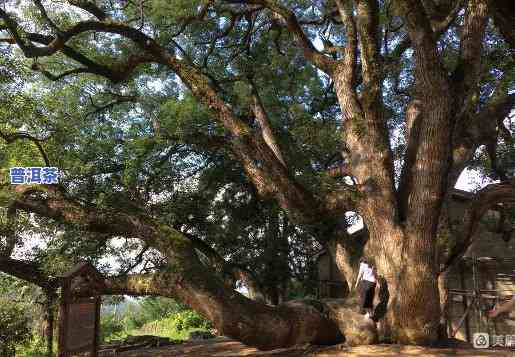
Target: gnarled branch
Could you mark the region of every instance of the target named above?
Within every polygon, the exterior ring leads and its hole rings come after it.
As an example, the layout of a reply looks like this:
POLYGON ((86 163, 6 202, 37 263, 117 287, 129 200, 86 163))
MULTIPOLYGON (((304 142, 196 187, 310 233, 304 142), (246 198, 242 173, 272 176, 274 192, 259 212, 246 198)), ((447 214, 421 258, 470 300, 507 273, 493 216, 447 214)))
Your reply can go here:
MULTIPOLYGON (((456 0, 454 7, 451 7, 447 13, 436 13, 430 14, 430 24, 434 34, 435 40, 439 38, 442 34, 446 32, 453 23, 457 17, 464 4, 465 0, 456 0)), ((387 58, 389 62, 398 60, 405 51, 413 45, 409 36, 405 35, 391 52, 387 58)))
POLYGON ((29 282, 45 289, 53 290, 58 287, 58 283, 57 278, 50 277, 45 274, 36 263, 28 261, 0 257, 0 272, 10 275, 22 280, 29 282))
POLYGON ((453 164, 449 173, 449 185, 453 187, 456 181, 468 162, 472 159, 474 152, 482 145, 496 145, 498 138, 498 131, 495 129, 500 126, 504 120, 515 106, 515 93, 512 93, 487 105, 478 113, 465 123, 464 121, 457 128, 454 136, 452 154, 453 164))
POLYGON ((332 67, 334 64, 334 60, 317 50, 302 28, 294 12, 282 5, 277 0, 224 0, 228 3, 241 3, 259 5, 266 7, 281 17, 289 31, 294 35, 304 52, 305 57, 319 68, 326 72, 330 72, 332 67))
POLYGON ((511 183, 500 183, 498 184, 490 184, 479 191, 470 201, 467 209, 460 223, 460 229, 452 231, 457 237, 457 242, 448 258, 441 267, 439 271, 445 271, 456 262, 460 260, 472 242, 474 238, 482 217, 492 207, 501 203, 506 204, 515 202, 515 186, 511 183))
POLYGON ((493 16, 495 25, 498 27, 501 33, 506 41, 511 47, 513 55, 512 55, 515 59, 515 3, 511 0, 496 0, 490 2, 490 6, 493 16))
POLYGON ((93 15, 98 19, 102 21, 108 18, 108 17, 107 13, 95 4, 95 2, 87 0, 67 0, 70 4, 82 9, 93 15))

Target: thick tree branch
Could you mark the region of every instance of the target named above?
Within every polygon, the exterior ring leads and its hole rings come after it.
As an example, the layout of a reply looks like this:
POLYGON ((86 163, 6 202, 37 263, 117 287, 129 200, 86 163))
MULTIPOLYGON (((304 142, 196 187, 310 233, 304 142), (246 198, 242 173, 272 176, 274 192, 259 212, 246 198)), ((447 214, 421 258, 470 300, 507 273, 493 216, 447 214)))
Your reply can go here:
MULTIPOLYGON (((446 32, 456 19, 458 15, 464 4, 465 0, 457 0, 454 5, 447 13, 443 15, 440 13, 432 14, 430 22, 434 35, 436 41, 442 34, 446 32)), ((412 46, 412 42, 408 34, 403 37, 392 51, 387 58, 387 61, 391 62, 393 61, 397 61, 406 50, 412 46)))
MULTIPOLYGON (((132 66, 127 62, 121 62, 110 67, 93 61, 76 50, 70 47, 65 45, 62 50, 63 54, 83 65, 85 67, 71 69, 59 75, 53 75, 47 71, 43 74, 51 80, 56 80, 75 73, 90 73, 105 77, 116 83, 122 81, 128 77, 137 64, 136 62, 132 66)), ((27 33, 27 38, 31 41, 42 44, 48 45, 54 41, 54 37, 35 33, 27 33)), ((37 63, 35 63, 35 70, 43 71, 44 69, 37 63)), ((10 39, 10 43, 16 44, 15 39, 10 39)))
POLYGON ((96 2, 85 0, 68 0, 69 3, 88 12, 94 16, 99 20, 102 21, 107 20, 108 16, 105 11, 104 11, 99 7, 94 3, 96 2))
POLYGON ((478 138, 486 141, 487 140, 492 138, 491 135, 495 130, 495 126, 509 116, 511 112, 515 107, 515 93, 511 93, 503 97, 488 105, 473 117, 473 122, 476 126, 474 129, 478 130, 478 138))
POLYGON ((187 304, 213 322, 222 334, 241 340, 245 343, 255 345, 263 349, 272 349, 278 346, 289 346, 300 343, 334 343, 341 340, 341 334, 333 322, 325 317, 316 309, 305 306, 292 307, 288 306, 274 308, 270 306, 252 301, 224 285, 209 269, 201 264, 190 240, 181 233, 171 227, 137 217, 127 215, 120 213, 108 215, 92 209, 87 210, 73 203, 65 202, 54 195, 53 189, 47 192, 48 197, 42 199, 27 197, 31 193, 28 188, 21 192, 24 196, 15 201, 15 207, 79 226, 97 232, 113 232, 134 237, 141 237, 167 258, 167 265, 152 275, 133 275, 106 280, 107 288, 105 292, 113 294, 156 295, 174 297, 187 304), (306 326, 317 327, 309 333, 300 333, 305 322, 288 317, 299 313, 310 322, 306 326), (269 323, 276 328, 271 329, 261 324, 255 324, 246 319, 250 317, 269 323))
POLYGON ((409 196, 413 187, 413 166, 415 166, 417 149, 420 142, 420 129, 421 125, 423 108, 421 100, 417 99, 413 99, 408 105, 405 116, 406 120, 406 130, 405 137, 408 144, 404 156, 404 162, 402 168, 399 184, 398 191, 400 214, 401 221, 405 220, 407 215, 408 209, 409 196))
POLYGON ((232 263, 223 258, 214 248, 198 237, 189 233, 181 232, 193 243, 193 247, 207 257, 210 262, 212 267, 217 271, 225 278, 229 277, 228 284, 234 288, 238 280, 242 281, 253 293, 258 293, 253 298, 259 301, 264 301, 265 297, 262 291, 262 285, 253 272, 240 265, 232 263))
POLYGON ((361 62, 364 90, 364 94, 361 99, 364 107, 381 105, 380 93, 381 83, 381 60, 379 52, 379 43, 378 39, 379 29, 379 5, 377 0, 363 0, 358 2, 357 11, 357 26, 359 34, 359 40, 361 58, 361 62))
MULTIPOLYGON (((31 188, 19 189, 21 197, 11 204, 11 209, 19 209, 57 220, 63 223, 72 224, 86 230, 106 234, 141 238, 146 242, 143 251, 139 254, 140 258, 152 246, 166 253, 170 248, 173 252, 179 248, 170 247, 164 248, 155 223, 147 219, 129 215, 119 212, 115 215, 110 212, 85 207, 65 199, 60 193, 51 188, 42 192, 36 192, 31 188), (41 198, 35 195, 44 193, 47 197, 41 198)), ((185 236, 192 243, 191 247, 199 250, 206 256, 217 270, 230 274, 234 280, 243 279, 257 289, 261 286, 255 277, 250 271, 226 261, 212 248, 200 239, 190 234, 175 231, 169 234, 185 236)), ((148 295, 152 292, 135 289, 135 295, 148 295)), ((127 274, 134 266, 131 266, 123 275, 127 274)), ((173 240, 173 238, 163 238, 167 240, 173 240)), ((133 278, 127 278, 130 283, 133 278)), ((164 243, 165 247, 169 243, 164 243)))
POLYGON ((453 164, 449 174, 448 185, 453 187, 459 176, 480 146, 485 145, 496 146, 498 139, 498 132, 497 128, 504 126, 503 121, 515 107, 515 93, 512 93, 487 105, 478 113, 473 115, 466 123, 462 122, 456 129, 453 142, 452 157, 453 164))
POLYGON ((50 162, 46 153, 43 148, 41 142, 47 139, 39 139, 34 137, 27 133, 21 132, 6 134, 0 131, 0 135, 6 142, 8 144, 12 143, 18 140, 28 140, 34 143, 38 149, 46 165, 47 166, 51 166, 50 162))
POLYGON ((155 233, 155 228, 144 218, 121 213, 114 214, 108 211, 99 211, 95 209, 81 205, 64 197, 57 187, 49 186, 42 187, 36 186, 22 185, 17 187, 17 193, 18 197, 11 203, 11 209, 20 210, 37 214, 46 217, 51 218, 59 222, 71 224, 93 232, 130 237, 136 237, 144 239, 150 239, 155 233))
POLYGON ((410 39, 414 47, 417 66, 416 72, 422 82, 433 87, 440 89, 445 86, 447 79, 446 73, 439 57, 434 36, 434 32, 422 6, 418 0, 396 0, 397 9, 400 15, 404 18, 410 39))
POLYGON ((388 140, 388 133, 382 110, 383 105, 381 95, 381 76, 378 37, 378 4, 374 0, 361 2, 355 10, 353 6, 353 1, 345 0, 337 0, 336 4, 346 31, 347 45, 344 59, 339 61, 332 74, 335 85, 337 95, 344 118, 344 126, 342 132, 342 140, 346 147, 346 151, 342 155, 348 160, 350 173, 357 181, 357 189, 364 195, 360 198, 358 209, 367 219, 375 216, 373 200, 377 199, 389 206, 385 211, 392 213, 391 218, 394 222, 396 214, 396 202, 393 181, 393 168, 388 140), (358 97, 356 78, 358 35, 361 57, 364 89, 358 97))
MULTIPOLYGON (((415 98, 421 105, 421 111, 425 115, 417 118, 411 131, 409 139, 415 142, 408 142, 409 153, 417 160, 415 165, 409 160, 405 160, 405 164, 413 166, 403 172, 411 177, 404 177, 404 182, 409 183, 409 187, 400 188, 401 194, 401 202, 408 202, 401 213, 401 217, 406 217, 408 230, 417 230, 435 234, 441 207, 446 190, 445 184, 449 168, 451 129, 452 110, 449 81, 438 52, 433 30, 420 1, 410 0, 396 0, 397 10, 404 19, 410 39, 414 46, 415 68, 415 98)), ((428 238, 420 239, 431 245, 432 239, 428 238)), ((434 248, 428 245, 428 251, 434 248)))
POLYGON ((290 174, 261 136, 255 136, 249 126, 236 116, 232 109, 222 100, 206 76, 201 73, 198 69, 189 65, 180 59, 167 55, 164 59, 166 64, 176 73, 202 103, 212 110, 218 120, 231 135, 230 140, 230 147, 233 153, 242 164, 248 176, 252 181, 262 196, 274 197, 279 203, 281 207, 287 211, 296 222, 307 224, 320 223, 317 217, 319 204, 318 200, 314 195, 299 184, 290 174))
POLYGON ((69 70, 57 75, 52 74, 44 69, 40 64, 34 62, 33 69, 40 71, 48 78, 55 81, 69 75, 81 73, 91 73, 105 77, 116 83, 125 80, 134 70, 138 66, 145 63, 156 61, 155 54, 156 50, 161 50, 159 46, 150 38, 136 30, 120 23, 109 23, 107 26, 103 23, 92 21, 79 23, 64 33, 56 37, 35 33, 23 32, 23 38, 20 33, 20 27, 9 15, 0 9, 0 18, 4 18, 13 37, 12 38, 2 39, 2 41, 13 44, 17 44, 28 58, 34 58, 46 56, 50 56, 60 51, 68 57, 82 64, 84 67, 76 68, 69 70), (133 40, 138 40, 140 45, 149 51, 142 54, 135 54, 131 55, 123 62, 116 63, 110 66, 103 65, 93 61, 69 46, 65 45, 68 40, 77 35, 87 31, 94 31, 114 33, 125 35, 133 40), (35 42, 46 46, 36 46, 31 43, 35 42), (24 40, 25 36, 28 41, 24 40))
POLYGON ((511 0, 496 0, 489 3, 493 16, 495 25, 498 27, 501 33, 506 41, 511 47, 513 51, 513 56, 515 59, 515 3, 511 0))
POLYGON ((345 91, 349 97, 347 101, 352 105, 352 110, 357 112, 360 108, 355 91, 357 64, 358 37, 355 19, 354 18, 352 1, 348 0, 336 0, 336 4, 345 29, 347 42, 344 53, 343 65, 340 70, 343 75, 343 82, 345 89, 345 91))
POLYGON ((466 9, 464 26, 462 30, 460 46, 460 54, 458 63, 452 77, 452 81, 456 98, 457 112, 456 121, 464 120, 464 115, 468 117, 467 113, 474 113, 479 101, 479 82, 481 70, 481 66, 483 39, 488 18, 488 11, 487 0, 470 0, 466 9))
POLYGON ((270 119, 266 110, 265 109, 255 84, 251 80, 251 108, 254 114, 256 119, 260 126, 263 139, 274 153, 278 160, 286 167, 286 164, 279 145, 276 139, 272 128, 270 119))
POLYGON ((53 290, 58 287, 58 282, 56 278, 49 277, 33 262, 0 257, 0 272, 4 273, 25 281, 29 282, 45 289, 53 290))
POLYGON ((317 50, 302 28, 294 12, 282 5, 277 0, 224 0, 228 3, 241 3, 259 5, 266 7, 282 18, 289 31, 294 35, 304 52, 305 57, 323 71, 330 72, 331 68, 334 64, 334 60, 332 58, 325 55, 317 50))

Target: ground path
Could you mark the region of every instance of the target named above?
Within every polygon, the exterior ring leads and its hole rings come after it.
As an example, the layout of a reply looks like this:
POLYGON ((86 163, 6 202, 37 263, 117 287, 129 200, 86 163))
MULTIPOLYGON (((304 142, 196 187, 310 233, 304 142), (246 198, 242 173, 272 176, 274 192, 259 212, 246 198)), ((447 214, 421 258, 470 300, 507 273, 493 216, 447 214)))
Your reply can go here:
POLYGON ((500 356, 515 357, 515 353, 507 350, 488 350, 445 348, 428 348, 416 346, 382 345, 376 345, 353 347, 336 346, 316 349, 310 347, 286 349, 263 352, 226 338, 218 338, 210 340, 189 342, 179 345, 121 353, 116 356, 125 357, 233 357, 237 356, 258 357, 353 357, 375 356, 384 357, 400 356, 435 357, 458 356, 500 356))

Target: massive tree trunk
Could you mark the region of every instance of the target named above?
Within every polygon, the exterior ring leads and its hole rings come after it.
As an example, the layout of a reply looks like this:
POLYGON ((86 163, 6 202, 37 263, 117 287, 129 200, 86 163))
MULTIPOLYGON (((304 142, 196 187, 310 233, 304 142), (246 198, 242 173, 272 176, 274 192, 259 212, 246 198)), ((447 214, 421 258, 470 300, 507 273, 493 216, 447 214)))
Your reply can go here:
MULTIPOLYGON (((394 185, 392 155, 390 151, 388 130, 382 112, 381 71, 376 32, 378 3, 374 1, 363 1, 357 7, 357 21, 354 20, 351 2, 339 1, 339 8, 349 39, 345 62, 335 67, 332 73, 336 91, 345 119, 344 140, 350 151, 349 157, 351 172, 357 183, 362 196, 358 204, 358 210, 366 223, 370 235, 364 249, 366 255, 375 261, 380 275, 384 277, 390 296, 387 313, 381 325, 383 336, 398 342, 427 344, 435 341, 438 324, 438 294, 435 281, 436 277, 434 236, 439 215, 439 199, 444 191, 442 183, 448 154, 446 137, 439 134, 445 129, 449 119, 449 106, 442 92, 435 96, 436 88, 440 90, 446 86, 441 84, 423 98, 422 115, 431 126, 418 128, 425 141, 419 140, 412 149, 419 160, 409 173, 412 184, 398 199, 394 185), (355 70, 359 33, 364 92, 358 96, 355 87, 355 70), (402 200, 403 194, 407 201, 405 212, 400 212, 398 202, 402 200), (431 141, 442 145, 432 147, 431 141)), ((436 78, 441 78, 441 74, 425 65, 418 71, 420 79, 429 78, 427 71, 433 71, 436 78)))

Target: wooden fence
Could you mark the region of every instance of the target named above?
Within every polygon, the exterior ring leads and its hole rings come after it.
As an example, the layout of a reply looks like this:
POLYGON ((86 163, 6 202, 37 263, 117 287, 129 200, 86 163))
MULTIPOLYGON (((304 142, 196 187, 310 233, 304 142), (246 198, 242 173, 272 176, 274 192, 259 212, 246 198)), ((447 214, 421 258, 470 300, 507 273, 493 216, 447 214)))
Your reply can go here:
POLYGON ((515 293, 515 258, 473 257, 465 258, 450 271, 447 277, 447 281, 449 301, 448 320, 449 335, 470 342, 474 332, 483 332, 495 335, 515 334, 515 314, 507 315, 493 319, 488 317, 486 312, 495 305, 510 299, 515 293))

